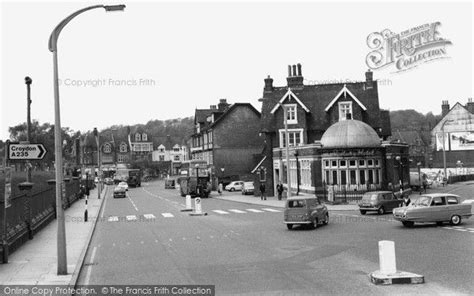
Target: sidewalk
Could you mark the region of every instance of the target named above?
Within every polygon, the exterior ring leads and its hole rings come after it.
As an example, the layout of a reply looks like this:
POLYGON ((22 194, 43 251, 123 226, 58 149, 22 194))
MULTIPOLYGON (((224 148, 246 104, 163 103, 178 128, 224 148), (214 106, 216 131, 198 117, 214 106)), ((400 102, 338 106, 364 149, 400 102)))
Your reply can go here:
MULTIPOLYGON (((268 206, 281 208, 285 208, 286 197, 279 201, 277 197, 267 197, 267 200, 262 200, 258 197, 251 195, 243 195, 239 192, 228 192, 224 191, 221 195, 213 192, 211 196, 213 198, 231 201, 257 205, 264 206, 268 206)), ((328 210, 333 211, 359 211, 357 204, 352 204, 334 205, 326 204, 328 210)))
POLYGON ((55 220, 50 223, 29 241, 23 245, 9 256, 9 263, 5 264, 0 264, 0 285, 69 285, 74 286, 76 282, 83 261, 105 196, 107 192, 107 187, 102 192, 101 199, 98 199, 97 189, 91 190, 88 202, 88 222, 84 222, 85 199, 78 200, 69 208, 65 210, 66 232, 67 264, 68 275, 57 275, 57 221, 55 220))

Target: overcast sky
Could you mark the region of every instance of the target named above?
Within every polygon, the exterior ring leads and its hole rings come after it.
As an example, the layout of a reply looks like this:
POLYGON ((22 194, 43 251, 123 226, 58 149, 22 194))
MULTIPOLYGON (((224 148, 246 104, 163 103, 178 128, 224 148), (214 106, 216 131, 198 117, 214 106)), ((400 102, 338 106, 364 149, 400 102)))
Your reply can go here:
MULTIPOLYGON (((135 124, 157 119, 161 120, 193 116, 195 108, 207 108, 225 97, 230 103, 250 102, 259 110, 265 76, 270 75, 277 87, 286 85, 287 65, 301 63, 306 83, 365 79, 366 57, 370 51, 366 41, 369 34, 387 29, 397 33, 428 23, 440 22, 439 36, 453 42, 446 50, 448 58, 421 64, 412 70, 396 73, 394 66, 374 71, 374 78, 381 80, 379 95, 381 107, 389 110, 414 109, 420 112, 440 114, 442 100, 449 100, 451 106, 458 101, 464 105, 473 92, 472 57, 472 4, 468 2, 461 3, 399 2, 369 3, 279 2, 199 3, 180 3, 123 1, 128 6, 123 13, 106 13, 101 8, 84 13, 67 25, 61 34, 58 43, 62 126, 84 131, 97 127, 101 129, 116 124, 135 124)), ((24 76, 33 78, 31 116, 38 121, 54 123, 52 55, 48 50, 48 39, 54 27, 65 17, 78 9, 98 2, 5 2, 1 3, 1 122, 0 139, 8 139, 8 128, 26 121, 26 91, 24 76)))

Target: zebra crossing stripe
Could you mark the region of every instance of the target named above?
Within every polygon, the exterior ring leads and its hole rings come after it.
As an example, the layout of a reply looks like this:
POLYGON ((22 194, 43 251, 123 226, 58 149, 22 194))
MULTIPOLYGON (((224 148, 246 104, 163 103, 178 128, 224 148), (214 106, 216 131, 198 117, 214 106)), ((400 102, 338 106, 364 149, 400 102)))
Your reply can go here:
POLYGON ((453 230, 462 231, 467 231, 469 230, 465 229, 458 228, 453 230))
POLYGON ((133 221, 137 220, 137 217, 134 215, 128 215, 130 216, 126 216, 127 221, 133 221))
POLYGON ((254 209, 247 209, 247 211, 255 213, 261 213, 265 211, 254 209))
POLYGON ((144 214, 144 217, 147 219, 155 219, 156 217, 152 214, 144 214))
POLYGON ((170 213, 162 213, 162 216, 166 218, 170 218, 174 217, 174 215, 170 213))
POLYGON ((270 208, 263 208, 261 209, 269 212, 280 212, 282 211, 270 208))
POLYGON ((241 210, 235 209, 229 209, 228 211, 235 213, 246 213, 246 212, 241 210))
POLYGON ((117 216, 112 216, 108 218, 108 221, 111 222, 117 222, 119 220, 117 216))
POLYGON ((213 212, 220 214, 230 214, 228 212, 220 210, 213 210, 213 212))

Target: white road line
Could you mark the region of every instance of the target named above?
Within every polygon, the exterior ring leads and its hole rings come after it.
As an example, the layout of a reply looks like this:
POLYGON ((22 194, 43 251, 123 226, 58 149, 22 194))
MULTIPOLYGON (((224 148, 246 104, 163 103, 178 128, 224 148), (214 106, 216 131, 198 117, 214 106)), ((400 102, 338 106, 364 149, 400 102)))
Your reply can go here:
POLYGON ((211 210, 214 212, 220 214, 230 214, 228 212, 220 210, 211 210))
POLYGON ((465 227, 459 226, 451 226, 454 228, 463 228, 465 227))
POLYGON ((442 227, 445 229, 449 229, 450 230, 455 229, 451 227, 442 227))
POLYGON ((104 202, 103 206, 101 210, 100 218, 103 219, 103 216, 104 214, 107 201, 106 195, 105 197, 104 195, 105 201, 102 202, 104 202))
POLYGON ((130 216, 126 216, 127 221, 133 221, 137 220, 137 217, 134 215, 128 215, 130 216))
POLYGON ((468 230, 473 231, 474 231, 474 228, 467 228, 468 230))
POLYGON ((174 215, 170 213, 162 213, 162 216, 166 218, 170 218, 174 217, 174 215))
POLYGON ((155 219, 156 217, 152 214, 144 214, 144 217, 147 219, 155 219))
POLYGON ((468 232, 473 233, 474 233, 474 230, 472 230, 468 232))
POLYGON ((263 213, 264 211, 259 210, 255 209, 247 209, 247 211, 255 213, 263 213))
POLYGON ((269 212, 280 212, 282 211, 270 208, 263 208, 261 209, 269 212))
MULTIPOLYGON (((92 269, 92 265, 89 265, 87 268, 87 270, 85 280, 85 285, 88 285, 89 283, 92 269)), ((89 262, 90 264, 94 263, 95 255, 96 255, 97 247, 94 247, 92 252, 91 257, 89 262)))
POLYGON ((228 211, 236 213, 247 213, 247 212, 236 209, 229 209, 228 211))
POLYGON ((133 201, 129 195, 127 196, 129 200, 132 204, 136 211, 138 211, 138 209, 133 201))
POLYGON ((117 216, 110 216, 108 219, 109 222, 117 222, 119 220, 117 216))
POLYGON ((463 231, 464 232, 469 230, 466 229, 453 229, 459 231, 463 231))

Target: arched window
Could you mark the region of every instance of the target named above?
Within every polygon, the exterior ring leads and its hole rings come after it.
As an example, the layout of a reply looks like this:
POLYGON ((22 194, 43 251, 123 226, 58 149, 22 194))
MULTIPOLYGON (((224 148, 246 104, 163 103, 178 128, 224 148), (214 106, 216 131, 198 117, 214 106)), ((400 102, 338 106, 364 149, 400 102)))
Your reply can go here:
POLYGON ((135 139, 136 141, 140 141, 140 134, 138 133, 136 134, 135 135, 135 139))

